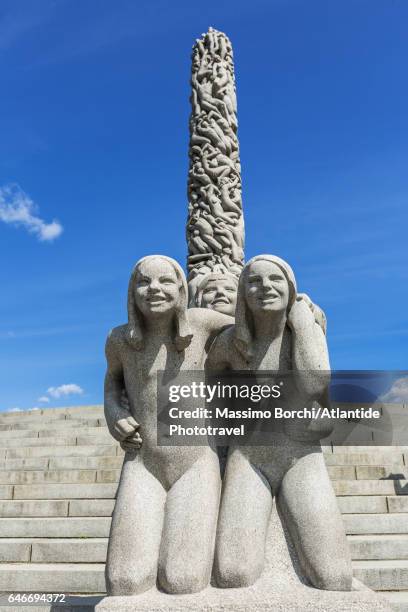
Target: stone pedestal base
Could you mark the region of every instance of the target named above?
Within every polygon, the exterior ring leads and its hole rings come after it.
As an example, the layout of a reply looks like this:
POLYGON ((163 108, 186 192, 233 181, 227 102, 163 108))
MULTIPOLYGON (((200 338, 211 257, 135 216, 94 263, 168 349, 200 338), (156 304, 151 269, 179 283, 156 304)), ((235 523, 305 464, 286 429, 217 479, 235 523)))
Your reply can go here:
POLYGON ((239 589, 218 589, 210 587, 200 593, 188 595, 167 595, 156 590, 152 590, 138 596, 128 597, 106 597, 94 608, 98 612, 228 612, 330 612, 390 612, 391 606, 381 597, 371 591, 359 591, 345 592, 322 591, 306 587, 278 590, 266 581, 259 581, 256 586, 239 589))
POLYGON ((210 586, 199 593, 182 595, 171 595, 152 589, 137 596, 125 597, 106 597, 94 608, 97 612, 270 612, 390 612, 392 608, 385 598, 369 589, 359 581, 353 579, 353 590, 349 592, 318 590, 307 585, 302 578, 292 544, 275 509, 271 517, 266 549, 265 569, 258 581, 252 587, 221 589, 210 586))

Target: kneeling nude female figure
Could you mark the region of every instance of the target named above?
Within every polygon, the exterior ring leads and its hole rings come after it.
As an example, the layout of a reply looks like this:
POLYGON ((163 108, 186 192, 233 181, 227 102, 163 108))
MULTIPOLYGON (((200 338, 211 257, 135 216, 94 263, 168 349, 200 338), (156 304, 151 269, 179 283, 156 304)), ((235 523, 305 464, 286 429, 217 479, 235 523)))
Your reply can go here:
MULTIPOLYGON (((331 590, 351 590, 352 573, 349 552, 341 516, 325 464, 319 440, 324 435, 314 423, 301 424, 287 420, 281 434, 271 434, 271 446, 230 446, 224 480, 216 542, 215 563, 215 578, 220 587, 240 587, 252 585, 263 572, 267 531, 274 496, 297 551, 304 578, 317 588, 331 590)), ((308 404, 325 396, 327 391, 329 362, 325 336, 306 302, 297 297, 295 278, 289 265, 278 257, 263 255, 252 258, 243 269, 239 284, 235 326, 223 331, 214 342, 207 363, 208 370, 293 370, 294 392, 292 406, 296 405, 296 398, 306 398, 308 404)))
POLYGON ((157 446, 157 372, 164 370, 170 379, 181 370, 202 370, 210 337, 234 321, 229 316, 203 309, 187 310, 187 285, 183 271, 174 260, 161 256, 150 256, 142 259, 137 263, 130 279, 128 297, 128 323, 112 330, 106 344, 107 368, 105 383, 105 413, 110 432, 126 451, 112 523, 106 569, 107 590, 110 595, 134 595, 154 587, 157 581, 162 590, 172 593, 192 593, 205 588, 210 581, 221 484, 217 454, 209 447, 157 446), (129 411, 120 404, 124 387, 128 396, 129 411))

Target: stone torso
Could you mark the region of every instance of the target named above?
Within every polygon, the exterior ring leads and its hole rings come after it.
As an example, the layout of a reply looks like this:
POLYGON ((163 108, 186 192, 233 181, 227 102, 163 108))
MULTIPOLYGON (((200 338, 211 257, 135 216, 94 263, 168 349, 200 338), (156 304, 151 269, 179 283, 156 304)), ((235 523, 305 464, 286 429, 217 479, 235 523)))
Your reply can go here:
POLYGON ((267 338, 262 338, 253 345, 253 357, 247 359, 238 351, 233 342, 234 330, 232 327, 225 330, 219 335, 211 348, 207 363, 208 368, 218 371, 223 369, 232 370, 292 370, 291 345, 291 334, 290 329, 286 328, 282 337, 277 338, 271 341, 267 338))
MULTIPOLYGON (((226 370, 241 371, 245 370, 254 371, 289 371, 293 369, 291 353, 291 331, 286 327, 283 336, 272 340, 261 338, 259 342, 253 345, 254 356, 248 360, 237 350, 233 342, 234 328, 229 328, 219 335, 211 348, 206 366, 210 370, 215 371, 226 370)), ((248 445, 238 446, 231 445, 230 451, 238 452, 248 459, 266 477, 272 488, 273 493, 277 491, 284 475, 291 466, 301 457, 309 451, 303 443, 291 440, 284 434, 283 421, 277 425, 277 430, 274 434, 268 427, 266 435, 268 440, 268 446, 252 446, 248 445)), ((292 408, 296 408, 299 398, 295 388, 285 394, 286 404, 292 408)), ((262 408, 267 408, 266 403, 262 408)))
POLYGON ((157 372, 165 370, 166 381, 170 380, 180 372, 188 370, 202 370, 207 355, 206 346, 208 339, 208 330, 200 323, 197 311, 201 311, 200 316, 205 317, 207 312, 197 308, 194 314, 189 317, 193 335, 190 345, 183 351, 177 351, 172 339, 156 337, 151 339, 146 338, 142 349, 137 350, 129 345, 125 338, 126 326, 117 327, 113 332, 116 338, 117 351, 122 364, 124 381, 132 415, 140 425, 139 431, 143 441, 138 457, 167 489, 198 459, 207 454, 211 460, 217 461, 214 451, 208 447, 196 446, 157 446, 157 372))

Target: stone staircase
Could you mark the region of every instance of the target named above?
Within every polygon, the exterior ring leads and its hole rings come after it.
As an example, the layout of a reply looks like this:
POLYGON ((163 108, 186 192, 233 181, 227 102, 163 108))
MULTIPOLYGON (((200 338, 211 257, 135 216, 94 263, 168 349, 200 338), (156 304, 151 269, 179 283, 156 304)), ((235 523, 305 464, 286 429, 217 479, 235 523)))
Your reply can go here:
MULTIPOLYGON (((123 454, 108 432, 101 405, 0 414, 0 591, 43 592, 82 594, 101 594, 105 593, 104 570, 110 522, 123 454)), ((338 499, 351 549, 355 576, 371 588, 382 592, 393 602, 397 610, 408 610, 408 447, 330 447, 325 447, 326 462, 338 499)))

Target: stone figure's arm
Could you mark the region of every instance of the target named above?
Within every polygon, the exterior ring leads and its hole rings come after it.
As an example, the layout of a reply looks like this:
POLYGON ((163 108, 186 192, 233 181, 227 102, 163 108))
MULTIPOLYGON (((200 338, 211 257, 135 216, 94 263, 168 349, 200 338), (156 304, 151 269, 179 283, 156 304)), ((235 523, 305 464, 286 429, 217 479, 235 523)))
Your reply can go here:
POLYGON ((129 410, 126 409, 121 405, 124 386, 123 368, 118 349, 118 344, 120 341, 116 336, 114 329, 108 336, 106 343, 105 351, 107 362, 107 369, 105 377, 104 392, 104 410, 108 428, 112 436, 122 444, 124 449, 137 448, 141 445, 141 438, 137 431, 139 425, 132 416, 129 410))
POLYGON ((209 353, 210 349, 212 346, 217 335, 225 329, 232 326, 234 323, 234 318, 230 316, 208 309, 198 308, 193 308, 188 310, 188 315, 191 319, 192 323, 200 329, 203 330, 207 338, 205 345, 206 352, 209 353))
POLYGON ((209 334, 209 335, 213 337, 227 327, 233 325, 235 321, 233 317, 212 310, 206 309, 200 309, 200 320, 205 327, 209 334))
POLYGON ((330 366, 327 345, 323 330, 316 322, 313 314, 307 303, 301 298, 297 298, 288 315, 288 324, 292 332, 292 366, 295 373, 295 381, 300 392, 306 395, 305 400, 314 400, 320 398, 326 390, 330 381, 330 366))
POLYGON ((229 335, 227 330, 218 334, 212 342, 209 351, 205 364, 205 371, 213 373, 218 373, 230 368, 231 364, 230 365, 229 350, 230 342, 228 342, 229 335))

